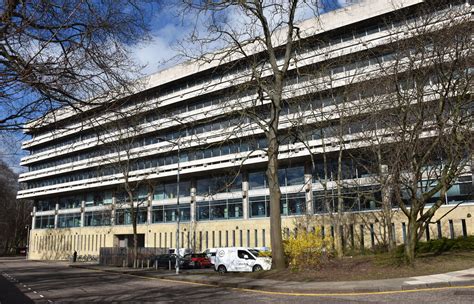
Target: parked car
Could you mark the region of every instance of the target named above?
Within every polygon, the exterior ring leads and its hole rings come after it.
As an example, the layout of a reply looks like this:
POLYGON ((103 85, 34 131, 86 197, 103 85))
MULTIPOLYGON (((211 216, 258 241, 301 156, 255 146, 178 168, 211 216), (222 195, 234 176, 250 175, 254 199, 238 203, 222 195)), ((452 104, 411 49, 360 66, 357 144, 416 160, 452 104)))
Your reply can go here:
MULTIPOLYGON (((169 268, 171 265, 171 268, 175 268, 176 262, 176 255, 174 254, 162 254, 155 257, 155 263, 157 263, 157 267, 160 268, 169 268)), ((191 260, 190 258, 186 258, 180 257, 179 261, 180 265, 180 268, 184 269, 185 268, 191 268, 191 260)))
POLYGON ((218 248, 215 259, 214 269, 220 273, 231 272, 253 272, 265 270, 270 270, 271 266, 272 258, 267 256, 260 256, 260 251, 253 248, 243 247, 230 247, 226 248, 218 248))
POLYGON ((191 260, 190 265, 191 267, 198 268, 204 268, 211 267, 212 265, 210 261, 210 260, 205 253, 200 253, 198 254, 188 254, 184 256, 184 258, 188 258, 191 260))
POLYGON ((17 247, 16 250, 16 254, 26 256, 27 254, 27 247, 17 247))

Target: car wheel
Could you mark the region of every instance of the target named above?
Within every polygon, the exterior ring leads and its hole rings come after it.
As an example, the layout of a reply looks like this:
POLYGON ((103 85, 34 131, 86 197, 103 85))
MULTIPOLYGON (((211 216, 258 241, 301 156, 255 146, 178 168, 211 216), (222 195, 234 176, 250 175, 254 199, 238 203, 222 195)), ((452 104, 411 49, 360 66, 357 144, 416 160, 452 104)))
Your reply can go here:
POLYGON ((218 268, 219 275, 220 274, 225 274, 227 271, 226 267, 224 265, 220 265, 218 268))
POLYGON ((198 262, 196 262, 194 266, 196 269, 201 269, 201 264, 198 262))
POLYGON ((263 270, 262 266, 260 265, 255 265, 253 268, 253 272, 258 272, 263 270))

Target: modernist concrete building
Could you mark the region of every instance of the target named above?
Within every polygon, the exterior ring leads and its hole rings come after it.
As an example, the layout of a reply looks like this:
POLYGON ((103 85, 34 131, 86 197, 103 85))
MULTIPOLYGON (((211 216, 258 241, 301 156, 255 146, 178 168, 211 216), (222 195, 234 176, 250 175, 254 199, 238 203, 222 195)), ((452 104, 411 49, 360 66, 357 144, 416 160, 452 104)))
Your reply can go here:
MULTIPOLYGON (((197 63, 184 63, 150 76, 141 90, 124 101, 121 111, 133 115, 133 125, 109 128, 125 116, 95 108, 78 115, 69 109, 63 109, 41 121, 28 124, 27 129, 32 138, 22 144, 31 153, 20 162, 30 170, 19 177, 28 187, 18 192, 18 198, 34 199, 35 203, 30 241, 30 259, 66 259, 75 250, 80 254, 98 255, 99 247, 124 246, 127 238, 132 232, 129 211, 123 204, 123 172, 114 142, 122 145, 121 158, 129 160, 129 181, 141 184, 136 191, 136 198, 141 207, 137 218, 141 247, 175 247, 177 204, 177 176, 179 171, 179 209, 181 221, 181 246, 199 250, 221 246, 270 246, 268 192, 265 182, 266 144, 261 131, 250 119, 228 114, 236 110, 231 105, 241 106, 255 98, 256 93, 244 88, 250 70, 236 57, 225 62, 197 63)), ((293 130, 292 119, 309 111, 333 112, 337 96, 324 97, 324 87, 341 88, 348 86, 353 70, 364 69, 364 73, 376 72, 382 62, 390 63, 394 56, 380 51, 388 42, 400 35, 409 35, 416 18, 416 8, 426 1, 407 0, 396 6, 388 0, 362 2, 323 15, 317 20, 308 20, 300 24, 301 38, 308 43, 298 53, 298 63, 290 69, 319 66, 340 61, 344 64, 332 65, 325 73, 310 78, 293 71, 284 91, 285 99, 300 100, 284 109, 281 119, 281 130, 293 130)), ((330 152, 339 150, 331 140, 331 133, 326 126, 325 141, 321 136, 321 122, 337 121, 337 116, 323 115, 319 120, 307 121, 305 144, 282 137, 280 180, 282 191, 281 211, 285 233, 291 233, 300 221, 311 215, 313 227, 320 227, 328 235, 335 229, 323 216, 327 211, 321 201, 322 185, 320 179, 322 153, 327 153, 329 165, 336 160, 330 152), (309 150, 316 156, 316 165, 312 165, 309 150)), ((468 168, 449 191, 447 202, 440 210, 426 238, 442 236, 453 237, 473 232, 474 224, 471 215, 474 211, 472 170, 468 168), (464 204, 452 210, 460 201, 464 204)), ((382 241, 379 233, 383 228, 378 214, 380 193, 376 190, 372 199, 361 199, 360 195, 348 196, 345 210, 350 218, 348 236, 356 246, 376 246, 382 241), (362 220, 356 214, 365 214, 362 220)), ((345 180, 357 180, 362 185, 372 173, 348 159, 344 162, 345 180)), ((406 219, 395 207, 393 225, 397 243, 403 243, 406 219)), ((460 8, 470 17, 472 11, 468 1, 454 1, 436 9, 442 17, 444 10, 460 8)), ((349 141, 347 150, 361 127, 355 124, 344 135, 349 141)), ((332 189, 337 186, 333 180, 326 184, 332 189)), ((450 20, 437 18, 435 22, 441 24, 450 20)), ((356 98, 364 99, 363 91, 356 98)))

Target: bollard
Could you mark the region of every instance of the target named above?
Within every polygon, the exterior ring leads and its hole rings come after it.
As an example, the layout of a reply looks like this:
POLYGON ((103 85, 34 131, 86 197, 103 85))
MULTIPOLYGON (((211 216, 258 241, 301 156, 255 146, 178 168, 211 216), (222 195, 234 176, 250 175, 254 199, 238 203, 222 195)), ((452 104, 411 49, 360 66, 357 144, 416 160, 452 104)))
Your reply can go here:
POLYGON ((147 268, 150 268, 150 261, 148 258, 147 263, 147 268))
POLYGON ((169 270, 171 270, 171 258, 169 261, 169 270))
POLYGON ((158 261, 159 260, 155 259, 155 269, 158 270, 158 261))
POLYGON ((143 259, 141 259, 141 268, 143 269, 144 268, 143 259))
POLYGON ((125 260, 123 260, 122 263, 122 267, 126 268, 125 267, 125 260))

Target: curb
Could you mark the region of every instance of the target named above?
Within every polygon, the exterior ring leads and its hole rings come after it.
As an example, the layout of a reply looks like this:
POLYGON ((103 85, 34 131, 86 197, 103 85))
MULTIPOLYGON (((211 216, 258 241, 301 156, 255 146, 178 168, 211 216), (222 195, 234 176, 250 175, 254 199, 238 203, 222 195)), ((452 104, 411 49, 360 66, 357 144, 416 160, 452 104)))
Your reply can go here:
MULTIPOLYGON (((219 287, 245 289, 266 292, 275 292, 309 294, 313 294, 317 293, 322 294, 329 293, 333 294, 356 293, 369 293, 386 292, 409 291, 414 291, 422 289, 430 289, 456 287, 467 287, 474 286, 474 279, 459 281, 435 282, 431 283, 409 284, 396 285, 389 287, 363 287, 345 288, 323 289, 316 289, 273 287, 270 286, 266 287, 250 283, 234 283, 222 281, 207 280, 209 281, 195 279, 179 275, 180 276, 167 275, 151 274, 145 271, 138 270, 136 271, 102 269, 83 265, 70 265, 68 267, 102 271, 109 273, 116 273, 134 276, 146 277, 167 280, 172 280, 198 284, 202 284, 219 287)), ((335 282, 326 282, 329 284, 335 282)))

